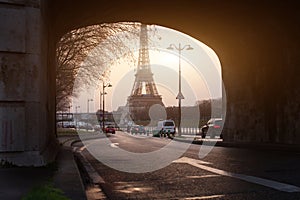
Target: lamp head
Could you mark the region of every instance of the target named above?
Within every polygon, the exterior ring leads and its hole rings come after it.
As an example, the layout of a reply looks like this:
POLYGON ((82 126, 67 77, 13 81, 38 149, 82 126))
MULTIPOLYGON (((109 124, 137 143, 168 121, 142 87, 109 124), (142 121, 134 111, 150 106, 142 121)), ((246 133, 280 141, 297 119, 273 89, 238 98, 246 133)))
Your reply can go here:
POLYGON ((103 84, 103 88, 110 87, 111 87, 113 86, 109 83, 105 84, 107 85, 103 84))
POLYGON ((171 44, 170 46, 166 48, 169 50, 174 50, 174 49, 171 44))
POLYGON ((187 49, 188 50, 193 50, 194 48, 189 45, 187 49))

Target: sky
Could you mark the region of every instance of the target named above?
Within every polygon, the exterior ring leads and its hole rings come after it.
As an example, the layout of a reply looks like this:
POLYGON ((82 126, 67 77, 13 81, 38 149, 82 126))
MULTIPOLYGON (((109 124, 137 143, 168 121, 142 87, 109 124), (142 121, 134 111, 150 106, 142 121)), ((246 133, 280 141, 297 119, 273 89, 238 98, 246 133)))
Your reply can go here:
MULTIPOLYGON (((181 48, 189 44, 194 50, 188 50, 185 47, 181 52, 181 60, 182 93, 185 98, 182 101, 182 106, 190 106, 195 105, 196 101, 200 100, 216 98, 222 97, 221 80, 221 64, 215 52, 203 43, 185 34, 175 30, 159 26, 149 26, 148 35, 151 41, 149 45, 150 64, 156 86, 165 106, 177 106, 178 104, 176 97, 178 93, 179 77, 178 69, 179 67, 179 55, 178 50, 167 50, 170 44, 178 48, 180 42, 181 48), (152 34, 151 30, 155 30, 155 34, 152 34)), ((110 67, 110 75, 105 84, 109 83, 113 86, 105 88, 106 95, 105 96, 105 109, 109 111, 117 110, 119 106, 125 106, 127 101, 128 96, 130 96, 133 87, 137 65, 137 62, 132 62, 128 61, 128 57, 118 58, 110 67)), ((87 88, 81 92, 77 99, 73 99, 73 112, 75 112, 75 107, 80 106, 77 112, 87 112, 88 99, 94 99, 89 104, 89 112, 96 112, 100 106, 100 89, 96 87, 94 88, 87 88)), ((132 42, 128 41, 128 46, 132 51, 136 61, 138 60, 138 42, 132 42)), ((102 83, 95 83, 95 85, 102 85, 102 83)), ((101 48, 101 44, 100 46, 95 48, 101 48)))

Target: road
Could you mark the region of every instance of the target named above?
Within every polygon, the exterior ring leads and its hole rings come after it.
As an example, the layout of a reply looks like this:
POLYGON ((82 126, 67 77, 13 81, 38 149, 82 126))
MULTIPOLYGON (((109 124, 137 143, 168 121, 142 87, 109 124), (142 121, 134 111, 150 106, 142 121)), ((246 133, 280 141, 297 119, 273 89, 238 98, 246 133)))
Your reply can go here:
POLYGON ((213 147, 206 157, 199 159, 199 150, 202 145, 186 144, 166 138, 140 137, 135 137, 119 131, 115 135, 111 135, 107 138, 103 136, 97 136, 92 139, 85 139, 83 143, 77 143, 76 146, 81 150, 83 154, 104 180, 104 184, 101 184, 102 189, 110 199, 265 199, 300 199, 300 153, 287 152, 270 150, 266 151, 224 147, 213 147))

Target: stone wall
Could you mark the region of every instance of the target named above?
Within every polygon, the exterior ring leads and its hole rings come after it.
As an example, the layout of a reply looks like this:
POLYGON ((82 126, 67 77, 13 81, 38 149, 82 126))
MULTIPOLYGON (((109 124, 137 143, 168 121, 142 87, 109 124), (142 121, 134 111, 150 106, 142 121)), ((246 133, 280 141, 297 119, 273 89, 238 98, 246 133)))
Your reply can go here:
POLYGON ((273 143, 300 144, 300 110, 299 67, 300 63, 299 54, 299 29, 300 19, 297 4, 292 1, 284 1, 266 2, 257 0, 241 1, 236 0, 222 1, 212 0, 208 1, 192 0, 188 1, 176 0, 164 0, 154 4, 150 1, 132 0, 116 0, 112 1, 100 0, 28 0, 0 0, 0 154, 0 160, 11 162, 20 165, 42 165, 54 158, 56 149, 55 136, 55 44, 63 34, 75 28, 93 24, 126 21, 136 21, 153 24, 157 24, 181 31, 203 42, 215 50, 221 61, 225 88, 227 93, 227 116, 224 131, 224 140, 238 142, 273 143))
POLYGON ((49 85, 47 67, 47 36, 46 32, 47 26, 46 21, 42 15, 40 0, 17 0, 0 0, 0 99, 0 158, 1 162, 9 162, 18 165, 43 165, 54 158, 55 152, 49 153, 48 147, 55 145, 54 128, 54 119, 49 118, 49 112, 48 105, 49 101, 54 101, 49 99, 47 93, 49 85))

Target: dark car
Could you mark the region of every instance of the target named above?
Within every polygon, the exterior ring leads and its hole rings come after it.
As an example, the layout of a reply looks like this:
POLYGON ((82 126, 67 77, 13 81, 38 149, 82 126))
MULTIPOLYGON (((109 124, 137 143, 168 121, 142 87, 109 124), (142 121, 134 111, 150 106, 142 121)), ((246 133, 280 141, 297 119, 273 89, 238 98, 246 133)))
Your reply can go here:
POLYGON ((131 126, 127 126, 127 131, 129 134, 131 130, 131 126))
POLYGON ((214 138, 219 135, 220 135, 220 138, 223 138, 223 135, 221 133, 223 125, 223 122, 221 118, 211 118, 206 124, 200 128, 201 132, 202 139, 203 138, 205 138, 209 133, 210 138, 214 138))
POLYGON ((115 134, 116 129, 115 128, 114 126, 107 126, 105 129, 105 133, 110 133, 115 134))
POLYGON ((146 134, 146 130, 145 130, 144 126, 143 126, 135 125, 137 126, 132 126, 130 132, 133 134, 139 134, 137 133, 142 134, 146 134))

